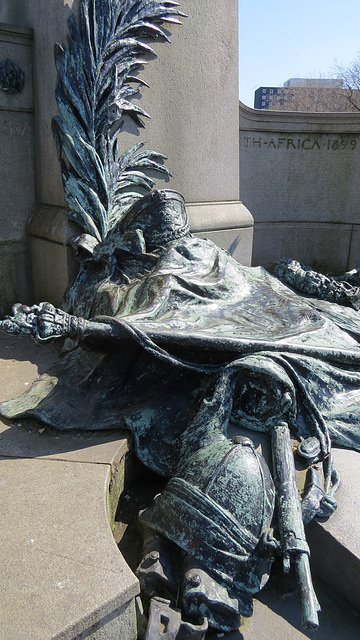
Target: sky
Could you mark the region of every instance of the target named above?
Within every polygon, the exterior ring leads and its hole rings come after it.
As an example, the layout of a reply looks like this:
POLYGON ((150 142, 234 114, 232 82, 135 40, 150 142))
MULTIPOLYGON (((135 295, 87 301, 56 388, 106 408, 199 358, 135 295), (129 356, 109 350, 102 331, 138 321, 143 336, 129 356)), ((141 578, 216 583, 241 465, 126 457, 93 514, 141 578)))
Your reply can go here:
POLYGON ((353 61, 360 49, 360 0, 264 0, 239 0, 240 92, 240 100, 253 108, 254 100, 254 91, 260 86, 282 86, 287 79, 295 77, 332 77, 335 62, 347 66, 353 61))

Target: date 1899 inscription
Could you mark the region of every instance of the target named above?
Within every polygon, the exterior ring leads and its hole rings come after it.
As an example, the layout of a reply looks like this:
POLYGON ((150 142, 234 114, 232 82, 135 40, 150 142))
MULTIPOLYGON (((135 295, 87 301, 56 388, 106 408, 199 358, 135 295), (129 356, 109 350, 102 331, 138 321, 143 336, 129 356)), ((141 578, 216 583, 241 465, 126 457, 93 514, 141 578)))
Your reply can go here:
POLYGON ((275 136, 271 137, 265 136, 255 136, 243 135, 241 138, 241 146, 248 149, 272 149, 295 150, 303 150, 308 151, 315 150, 338 151, 343 151, 347 150, 354 151, 358 145, 357 136, 346 137, 320 136, 301 136, 285 137, 275 136))

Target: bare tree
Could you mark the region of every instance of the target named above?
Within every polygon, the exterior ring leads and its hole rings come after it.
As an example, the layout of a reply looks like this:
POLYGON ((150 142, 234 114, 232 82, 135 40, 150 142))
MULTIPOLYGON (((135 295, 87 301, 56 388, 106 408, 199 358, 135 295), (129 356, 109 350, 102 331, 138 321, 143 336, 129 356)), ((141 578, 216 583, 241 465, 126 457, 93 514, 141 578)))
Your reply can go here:
POLYGON ((334 72, 337 77, 342 80, 344 88, 346 92, 346 98, 349 104, 353 107, 352 111, 360 111, 360 51, 358 51, 357 56, 348 67, 341 65, 335 60, 334 67, 334 72))
MULTIPOLYGON (((268 109, 272 110, 287 111, 320 112, 351 112, 360 110, 360 91, 352 89, 352 102, 349 98, 349 93, 348 88, 345 89, 340 86, 322 86, 309 80, 305 86, 301 86, 281 87, 281 91, 277 93, 268 109), (359 107, 355 106, 355 101, 357 97, 359 107)), ((360 58, 359 60, 359 89, 360 87, 360 58)))

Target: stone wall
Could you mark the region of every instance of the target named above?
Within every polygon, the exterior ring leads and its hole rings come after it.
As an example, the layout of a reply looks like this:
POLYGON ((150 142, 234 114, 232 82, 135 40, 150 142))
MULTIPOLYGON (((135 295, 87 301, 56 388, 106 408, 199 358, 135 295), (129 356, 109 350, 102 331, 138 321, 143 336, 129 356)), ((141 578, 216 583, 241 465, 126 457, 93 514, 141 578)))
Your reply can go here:
POLYGON ((321 113, 277 112, 252 109, 240 104, 240 180, 242 201, 251 211, 255 221, 252 264, 268 266, 282 257, 292 257, 323 270, 339 273, 360 263, 360 113, 321 113))
MULTIPOLYGON (((20 93, 12 93, 0 88, 0 186, 0 313, 4 313, 15 300, 20 299, 28 303, 32 298, 32 290, 29 260, 26 241, 26 224, 35 202, 35 180, 33 134, 33 100, 32 77, 32 31, 28 29, 0 22, 0 64, 8 60, 19 67, 24 74, 24 87, 20 93)), ((0 13, 0 20, 6 15, 0 13)))

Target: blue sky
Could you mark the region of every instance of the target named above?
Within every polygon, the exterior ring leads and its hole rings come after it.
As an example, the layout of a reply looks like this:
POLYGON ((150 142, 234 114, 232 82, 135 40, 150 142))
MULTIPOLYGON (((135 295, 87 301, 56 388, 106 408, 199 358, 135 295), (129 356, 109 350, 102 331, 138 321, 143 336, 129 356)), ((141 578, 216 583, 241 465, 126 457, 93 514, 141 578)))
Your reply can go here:
POLYGON ((330 77, 336 59, 341 64, 348 65, 360 50, 360 0, 298 0, 294 3, 290 0, 239 0, 240 40, 240 99, 252 107, 254 90, 260 86, 280 86, 291 77, 319 77, 319 75, 330 77))

